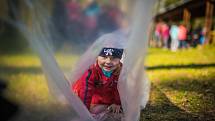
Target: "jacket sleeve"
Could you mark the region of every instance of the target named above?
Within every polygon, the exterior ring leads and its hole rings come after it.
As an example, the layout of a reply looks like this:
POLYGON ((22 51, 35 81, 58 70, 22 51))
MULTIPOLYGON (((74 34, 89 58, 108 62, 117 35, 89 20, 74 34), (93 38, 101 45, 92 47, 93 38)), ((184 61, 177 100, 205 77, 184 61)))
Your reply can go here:
POLYGON ((118 105, 121 105, 120 96, 117 88, 115 88, 114 93, 114 103, 118 105))
POLYGON ((90 106, 93 94, 95 89, 94 84, 95 73, 94 75, 92 72, 93 71, 89 69, 89 70, 85 72, 82 76, 79 81, 80 81, 79 95, 78 93, 78 95, 82 101, 87 107, 89 110, 90 108, 90 106))

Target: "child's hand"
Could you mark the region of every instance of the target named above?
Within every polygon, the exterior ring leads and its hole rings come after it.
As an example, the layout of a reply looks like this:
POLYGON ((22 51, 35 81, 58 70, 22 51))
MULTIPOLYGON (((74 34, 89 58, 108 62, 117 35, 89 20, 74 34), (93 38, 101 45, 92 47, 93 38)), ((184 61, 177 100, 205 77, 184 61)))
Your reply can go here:
POLYGON ((113 104, 111 105, 106 109, 110 112, 115 113, 121 113, 122 111, 121 106, 119 105, 113 104))

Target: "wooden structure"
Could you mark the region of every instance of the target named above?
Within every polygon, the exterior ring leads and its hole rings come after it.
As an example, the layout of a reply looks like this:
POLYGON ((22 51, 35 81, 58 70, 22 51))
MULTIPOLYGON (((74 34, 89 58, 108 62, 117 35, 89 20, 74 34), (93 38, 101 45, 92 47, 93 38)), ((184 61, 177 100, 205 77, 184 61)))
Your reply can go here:
POLYGON ((174 21, 182 21, 183 19, 183 23, 188 27, 190 24, 191 19, 194 19, 199 17, 203 17, 205 18, 204 22, 205 20, 204 26, 206 30, 206 37, 209 41, 209 43, 212 43, 211 35, 211 31, 213 24, 213 19, 215 15, 214 6, 215 0, 185 0, 180 3, 179 4, 170 6, 166 8, 165 9, 162 13, 158 13, 155 17, 155 20, 174 21))

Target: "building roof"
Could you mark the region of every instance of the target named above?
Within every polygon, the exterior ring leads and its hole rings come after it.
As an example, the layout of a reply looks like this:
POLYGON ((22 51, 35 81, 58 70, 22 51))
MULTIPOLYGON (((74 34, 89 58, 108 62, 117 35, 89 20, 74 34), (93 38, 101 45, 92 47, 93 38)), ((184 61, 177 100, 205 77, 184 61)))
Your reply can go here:
MULTIPOLYGON (((205 16, 206 10, 206 2, 208 1, 214 4, 215 2, 215 0, 184 0, 184 1, 176 3, 177 4, 171 5, 169 6, 162 10, 163 11, 158 12, 158 13, 155 17, 156 20, 162 19, 163 20, 171 20, 173 21, 182 20, 183 16, 183 12, 184 8, 188 9, 191 13, 191 17, 194 18, 198 17, 205 16)), ((215 16, 215 11, 214 14, 215 16)))

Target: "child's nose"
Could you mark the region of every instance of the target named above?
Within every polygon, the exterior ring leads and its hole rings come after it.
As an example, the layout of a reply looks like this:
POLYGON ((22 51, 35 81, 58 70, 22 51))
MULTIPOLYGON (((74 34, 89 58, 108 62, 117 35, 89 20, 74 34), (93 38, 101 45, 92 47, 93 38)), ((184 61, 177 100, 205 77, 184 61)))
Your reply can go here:
POLYGON ((111 58, 109 56, 106 61, 106 63, 111 63, 111 58))

